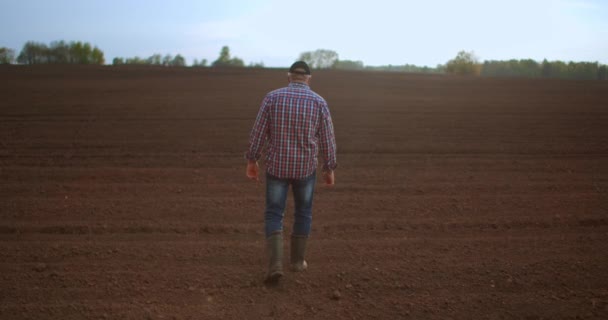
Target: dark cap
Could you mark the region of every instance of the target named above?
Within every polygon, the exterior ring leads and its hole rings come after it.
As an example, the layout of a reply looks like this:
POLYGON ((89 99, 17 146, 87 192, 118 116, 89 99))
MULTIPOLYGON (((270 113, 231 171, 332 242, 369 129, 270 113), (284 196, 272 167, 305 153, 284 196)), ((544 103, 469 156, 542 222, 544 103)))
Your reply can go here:
POLYGON ((307 63, 303 61, 296 61, 296 62, 292 64, 289 70, 289 73, 300 74, 310 75, 311 71, 307 63))

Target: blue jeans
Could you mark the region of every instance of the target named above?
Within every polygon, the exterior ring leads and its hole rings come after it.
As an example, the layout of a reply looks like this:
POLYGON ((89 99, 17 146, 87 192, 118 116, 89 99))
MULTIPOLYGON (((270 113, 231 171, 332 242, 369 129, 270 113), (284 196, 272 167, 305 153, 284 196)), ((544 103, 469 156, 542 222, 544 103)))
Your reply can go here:
POLYGON ((267 238, 275 233, 282 232, 283 226, 283 218, 286 204, 287 194, 290 184, 292 188, 295 206, 295 214, 292 232, 293 235, 306 237, 310 234, 312 218, 312 208, 313 196, 316 180, 316 172, 311 175, 302 179, 282 179, 266 174, 266 199, 265 222, 265 233, 267 238))

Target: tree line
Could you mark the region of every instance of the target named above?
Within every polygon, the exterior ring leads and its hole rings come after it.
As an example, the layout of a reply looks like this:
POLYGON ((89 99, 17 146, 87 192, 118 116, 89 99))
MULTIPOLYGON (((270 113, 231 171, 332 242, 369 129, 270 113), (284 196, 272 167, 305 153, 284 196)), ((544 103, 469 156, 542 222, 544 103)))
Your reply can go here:
POLYGON ((300 53, 299 59, 307 62, 312 68, 319 69, 364 70, 419 73, 440 73, 497 77, 535 77, 586 80, 608 80, 608 66, 593 62, 577 62, 549 61, 545 59, 541 62, 530 59, 500 61, 494 60, 480 62, 473 52, 461 51, 454 58, 447 61, 445 65, 440 64, 435 67, 419 66, 409 64, 399 65, 373 66, 365 66, 362 61, 340 60, 336 52, 325 49, 300 53))
POLYGON ((97 47, 86 42, 76 41, 69 42, 61 41, 55 41, 48 44, 31 41, 27 41, 23 47, 19 55, 15 57, 15 51, 8 48, 0 48, 0 63, 5 64, 15 63, 28 64, 104 64, 105 60, 103 52, 97 47))
POLYGON ((410 64, 398 65, 372 66, 365 66, 363 62, 359 60, 340 60, 337 52, 326 49, 318 49, 314 51, 308 51, 300 53, 298 60, 302 60, 307 62, 311 68, 316 69, 356 70, 399 72, 420 73, 444 73, 444 68, 441 64, 436 67, 418 66, 410 64))
POLYGON ((115 57, 112 62, 113 65, 147 65, 170 66, 177 66, 179 67, 186 66, 186 59, 182 55, 178 54, 174 56, 170 54, 162 55, 157 53, 147 58, 134 57, 130 58, 115 57))
MULTIPOLYGON (((365 66, 362 61, 354 60, 340 60, 337 52, 326 49, 318 49, 314 51, 301 52, 298 59, 305 61, 314 69, 363 70, 420 73, 440 73, 497 77, 521 77, 575 79, 586 80, 608 80, 608 66, 593 62, 577 62, 549 61, 545 59, 540 62, 531 59, 494 60, 480 62, 473 52, 461 51, 444 65, 440 64, 434 67, 411 65, 413 64, 376 66, 365 66)), ((22 64, 105 64, 104 52, 87 42, 75 41, 70 42, 62 41, 53 41, 49 45, 28 40, 17 57, 15 50, 4 47, 0 48, 0 64, 11 64, 16 62, 22 64)), ((187 66, 187 60, 180 54, 174 55, 156 53, 146 58, 135 57, 127 58, 117 57, 112 60, 112 65, 152 65, 182 67, 187 66)), ((207 59, 194 60, 191 67, 211 67, 234 68, 246 67, 244 61, 240 58, 232 56, 228 46, 223 46, 217 59, 208 65, 207 59)), ((247 67, 263 68, 263 62, 251 63, 247 67)))
POLYGON ((497 77, 519 77, 542 78, 554 78, 584 80, 608 80, 608 66, 595 62, 577 62, 549 61, 546 59, 540 62, 530 59, 513 59, 504 61, 492 60, 480 62, 473 52, 460 51, 455 58, 448 61, 446 65, 446 72, 451 74, 474 75, 497 77))
MULTIPOLYGON (((16 63, 33 65, 38 64, 104 64, 105 60, 103 51, 87 42, 76 41, 68 42, 62 40, 52 42, 48 45, 44 43, 32 41, 27 41, 17 57, 13 49, 4 47, 0 47, 0 64, 12 64, 16 63)), ((142 58, 137 56, 128 58, 116 57, 112 60, 112 65, 142 65, 181 66, 187 66, 187 60, 180 54, 173 56, 170 54, 163 55, 156 53, 151 56, 146 58, 142 58)), ((224 46, 221 50, 218 59, 211 63, 210 67, 245 67, 244 61, 237 57, 231 57, 229 46, 224 46)), ((207 59, 196 60, 195 58, 191 66, 196 67, 208 67, 207 59)), ((251 63, 248 67, 264 67, 263 61, 258 63, 251 63)))
POLYGON ((591 80, 595 79, 600 80, 608 80, 608 66, 600 64, 596 62, 577 62, 549 61, 545 58, 541 63, 530 59, 524 60, 513 60, 505 61, 484 61, 481 67, 481 75, 488 76, 534 77, 591 80))
MULTIPOLYGON (((159 54, 155 54, 145 59, 139 57, 125 58, 118 57, 113 59, 113 65, 123 65, 125 64, 130 65, 134 64, 145 65, 182 66, 187 66, 186 59, 178 53, 175 57, 169 55, 163 56, 159 54)), ((237 57, 233 57, 230 52, 230 48, 227 46, 223 46, 220 51, 218 58, 209 65, 207 59, 194 59, 190 66, 195 67, 215 67, 230 68, 237 67, 235 68, 245 67, 245 64, 243 60, 237 57)), ((248 67, 264 67, 262 62, 258 63, 251 63, 248 67)))

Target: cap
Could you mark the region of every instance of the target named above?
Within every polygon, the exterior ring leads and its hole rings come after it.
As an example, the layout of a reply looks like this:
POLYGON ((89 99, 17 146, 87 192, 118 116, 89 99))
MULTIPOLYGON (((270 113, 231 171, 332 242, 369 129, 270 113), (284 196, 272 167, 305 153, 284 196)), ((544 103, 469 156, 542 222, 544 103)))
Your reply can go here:
POLYGON ((303 61, 296 61, 296 62, 292 64, 289 70, 289 73, 300 74, 310 75, 311 71, 307 63, 303 61))

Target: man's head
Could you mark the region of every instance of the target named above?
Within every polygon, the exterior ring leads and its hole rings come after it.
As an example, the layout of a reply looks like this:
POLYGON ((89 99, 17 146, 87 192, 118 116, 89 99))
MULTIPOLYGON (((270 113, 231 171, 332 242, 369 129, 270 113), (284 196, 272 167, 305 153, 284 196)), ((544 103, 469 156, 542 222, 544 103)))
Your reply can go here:
POLYGON ((295 61, 290 68, 288 74, 288 82, 299 82, 308 84, 310 80, 311 76, 311 71, 307 63, 303 61, 295 61))

